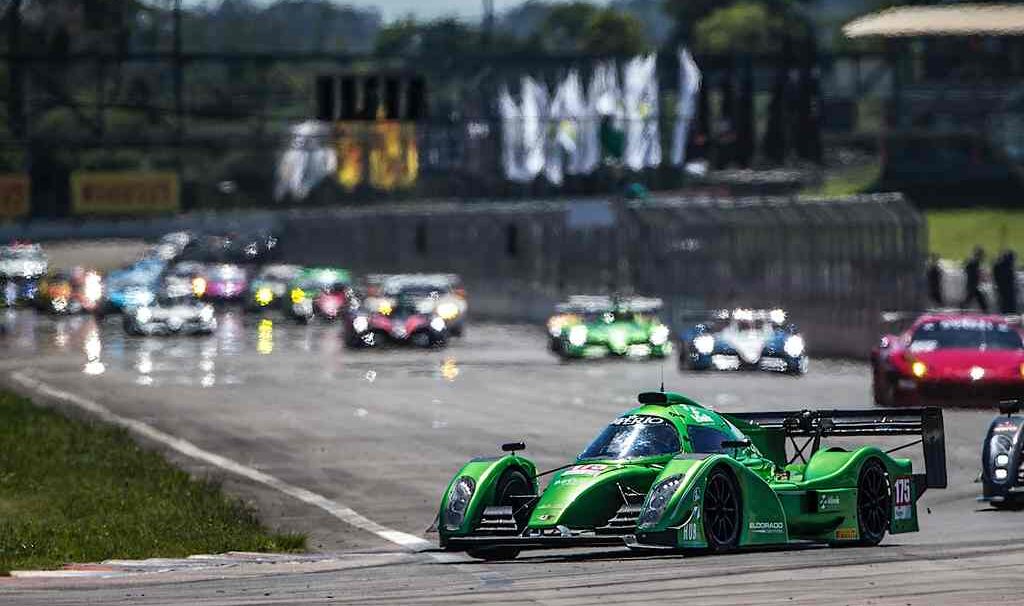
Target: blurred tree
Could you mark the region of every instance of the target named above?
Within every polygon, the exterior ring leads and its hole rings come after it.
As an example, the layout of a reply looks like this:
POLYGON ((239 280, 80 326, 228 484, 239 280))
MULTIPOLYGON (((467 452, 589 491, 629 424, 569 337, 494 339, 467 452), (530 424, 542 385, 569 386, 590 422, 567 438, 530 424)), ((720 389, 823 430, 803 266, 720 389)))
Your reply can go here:
POLYGON ((676 21, 675 37, 677 42, 708 52, 777 52, 781 47, 783 38, 808 39, 812 34, 810 22, 803 13, 801 5, 812 0, 741 0, 729 2, 718 0, 663 0, 665 12, 676 21))
POLYGON ((588 21, 583 37, 583 51, 591 54, 604 55, 637 55, 650 50, 644 32, 642 23, 636 17, 610 9, 603 9, 594 14, 588 21))
POLYGON ((695 38, 694 47, 701 52, 723 54, 729 52, 759 53, 768 52, 777 52, 781 47, 781 39, 785 36, 787 29, 787 20, 784 15, 770 10, 765 3, 753 0, 742 0, 733 4, 715 10, 697 22, 693 32, 695 38))
POLYGON ((441 19, 420 24, 411 18, 397 21, 382 28, 377 34, 374 49, 377 53, 405 55, 416 54, 440 56, 448 56, 471 53, 479 49, 481 45, 481 37, 478 30, 452 18, 441 19))
POLYGON ((632 15, 610 8, 601 8, 588 2, 575 1, 570 3, 552 6, 533 36, 535 46, 548 52, 563 53, 583 53, 599 55, 636 55, 650 50, 642 22, 632 15))

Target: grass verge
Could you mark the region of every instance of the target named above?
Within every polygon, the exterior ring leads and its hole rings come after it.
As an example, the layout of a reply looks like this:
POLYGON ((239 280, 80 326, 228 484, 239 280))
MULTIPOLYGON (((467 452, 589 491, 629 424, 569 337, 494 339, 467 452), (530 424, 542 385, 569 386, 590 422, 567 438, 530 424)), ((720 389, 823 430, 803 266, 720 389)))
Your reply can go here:
POLYGON ((112 558, 175 557, 232 550, 255 551, 291 551, 305 549, 305 535, 272 533, 260 524, 254 511, 238 500, 225 495, 216 483, 191 478, 155 453, 140 449, 125 431, 96 423, 79 421, 35 406, 28 400, 0 390, 0 573, 18 569, 54 568, 68 562, 92 562, 112 558))
POLYGON ((1001 209, 966 209, 962 210, 935 210, 926 212, 929 236, 929 250, 947 259, 965 259, 976 244, 986 248, 990 262, 1000 250, 1007 247, 1015 249, 1019 255, 1024 254, 1024 211, 1001 209))
POLYGON ((799 194, 811 197, 836 198, 853 195, 868 191, 878 182, 881 172, 880 162, 874 161, 868 163, 854 165, 837 169, 826 170, 821 183, 805 187, 799 194))

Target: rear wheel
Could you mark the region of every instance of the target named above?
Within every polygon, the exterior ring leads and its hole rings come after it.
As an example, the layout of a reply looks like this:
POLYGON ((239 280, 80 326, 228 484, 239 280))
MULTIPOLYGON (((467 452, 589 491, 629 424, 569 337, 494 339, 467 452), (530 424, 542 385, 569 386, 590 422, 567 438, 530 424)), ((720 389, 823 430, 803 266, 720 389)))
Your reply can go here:
POLYGON ((704 531, 709 549, 713 552, 723 552, 735 550, 739 543, 742 516, 741 497, 739 487, 732 473, 722 467, 716 467, 708 477, 703 500, 704 531))
MULTIPOLYGON (((513 507, 517 530, 521 531, 526 525, 529 513, 525 506, 520 512, 515 509, 522 502, 512 498, 517 495, 527 495, 532 493, 531 484, 524 473, 517 469, 513 468, 505 471, 496 486, 494 505, 513 507)), ((472 557, 489 561, 504 560, 510 560, 516 558, 521 550, 515 547, 491 547, 471 549, 467 550, 467 554, 472 557)))
POLYGON ((862 468, 858 479, 857 502, 859 534, 860 538, 857 545, 872 546, 879 544, 884 537, 890 525, 891 507, 891 489, 885 467, 877 459, 870 459, 862 468))

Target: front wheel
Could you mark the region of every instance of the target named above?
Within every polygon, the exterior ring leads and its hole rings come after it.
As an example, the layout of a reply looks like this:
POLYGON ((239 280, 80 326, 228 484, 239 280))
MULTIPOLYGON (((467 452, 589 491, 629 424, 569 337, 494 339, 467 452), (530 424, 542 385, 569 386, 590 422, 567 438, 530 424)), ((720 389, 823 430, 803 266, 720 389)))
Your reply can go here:
POLYGON ((703 500, 703 520, 705 537, 710 551, 718 553, 735 550, 739 544, 742 515, 742 506, 739 486, 733 474, 723 467, 716 467, 708 477, 703 500))
MULTIPOLYGON (((518 469, 510 468, 503 473, 495 488, 495 495, 494 506, 513 507, 513 514, 518 532, 524 528, 528 520, 529 512, 526 507, 521 507, 522 500, 518 501, 513 497, 533 494, 532 486, 526 475, 518 469)), ((491 547, 487 548, 468 549, 466 553, 471 557, 489 561, 510 560, 516 558, 521 550, 516 547, 491 547)))
POLYGON ((860 538, 857 544, 864 546, 873 546, 879 544, 883 539, 890 525, 891 505, 891 489, 885 468, 878 460, 872 459, 863 466, 859 475, 857 491, 857 503, 859 534, 860 538))

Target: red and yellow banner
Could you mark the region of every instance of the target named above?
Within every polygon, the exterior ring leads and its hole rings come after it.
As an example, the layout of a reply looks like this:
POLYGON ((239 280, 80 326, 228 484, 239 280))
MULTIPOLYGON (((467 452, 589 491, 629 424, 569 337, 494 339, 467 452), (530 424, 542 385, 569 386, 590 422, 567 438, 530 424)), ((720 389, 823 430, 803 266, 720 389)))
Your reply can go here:
POLYGON ((180 211, 180 188, 178 176, 175 172, 134 171, 112 172, 98 172, 76 171, 71 177, 72 212, 77 215, 136 215, 173 213, 180 211))
POLYGON ((30 211, 30 181, 28 175, 13 173, 0 173, 0 219, 10 219, 23 217, 28 215, 30 211))

